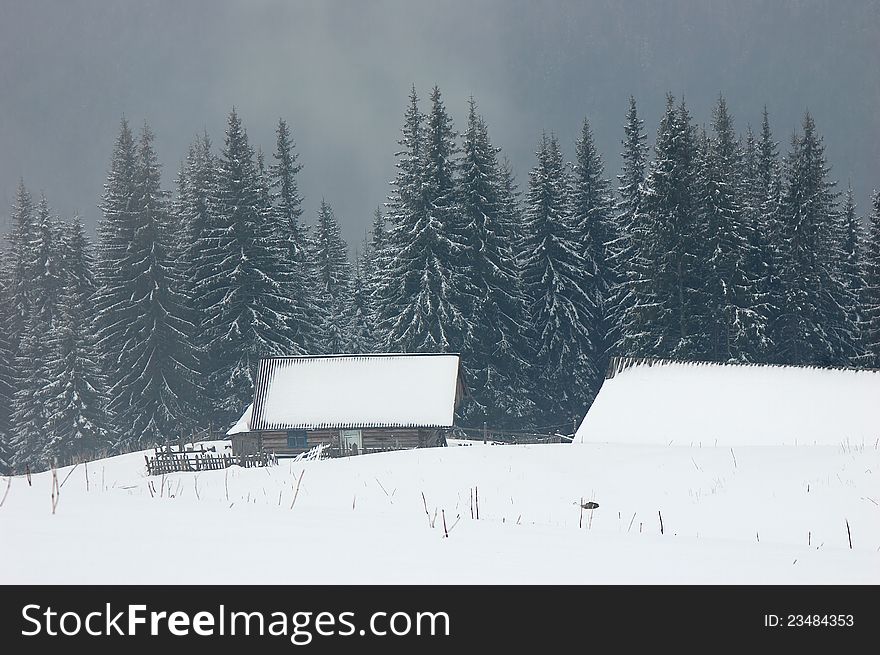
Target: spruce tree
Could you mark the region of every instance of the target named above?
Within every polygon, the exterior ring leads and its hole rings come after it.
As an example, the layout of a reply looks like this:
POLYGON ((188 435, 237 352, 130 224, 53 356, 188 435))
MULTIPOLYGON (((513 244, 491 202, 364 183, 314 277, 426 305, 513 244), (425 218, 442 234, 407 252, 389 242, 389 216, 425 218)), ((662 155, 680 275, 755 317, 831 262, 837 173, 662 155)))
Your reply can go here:
MULTIPOLYGON (((12 449, 11 445, 12 429, 11 419, 15 374, 15 368, 14 353, 8 336, 8 332, 4 325, 5 321, 0 321, 0 474, 8 475, 12 469, 12 449)), ((9 317, 12 313, 5 281, 0 274, 0 316, 9 317)))
POLYGON ((870 215, 868 232, 865 246, 863 274, 864 284, 861 300, 861 314, 862 322, 860 331, 864 352, 861 362, 867 368, 880 369, 880 192, 875 190, 872 199, 872 211, 870 215))
POLYGON ((320 348, 320 336, 315 329, 321 313, 317 303, 318 283, 314 276, 313 262, 309 259, 307 234, 301 222, 303 198, 300 194, 296 177, 303 167, 299 161, 289 127, 283 119, 279 119, 276 135, 276 148, 272 158, 274 162, 269 168, 269 178, 272 194, 272 202, 275 210, 274 225, 283 253, 281 265, 290 269, 287 275, 292 312, 289 318, 294 339, 301 352, 313 352, 320 348))
POLYGON ((863 296, 865 283, 862 262, 862 252, 865 241, 864 231, 857 215, 852 187, 848 186, 842 210, 839 215, 840 219, 839 230, 840 259, 838 265, 838 277, 842 287, 840 297, 846 312, 844 327, 847 331, 843 336, 842 341, 845 345, 844 358, 840 364, 857 365, 863 360, 865 351, 862 330, 863 323, 861 300, 863 296))
POLYGON ((591 350, 595 353, 596 378, 588 381, 594 393, 598 390, 609 362, 613 346, 619 338, 613 308, 612 294, 619 285, 618 273, 614 265, 612 250, 620 240, 614 215, 614 201, 609 180, 605 178, 604 162, 594 143, 590 124, 585 118, 576 146, 576 159, 573 169, 572 203, 573 225, 581 242, 584 263, 586 267, 584 288, 594 307, 591 350))
POLYGON ((187 310, 186 317, 191 326, 187 339, 190 346, 193 365, 199 384, 190 387, 194 395, 189 401, 194 425, 202 427, 210 427, 212 412, 205 381, 211 371, 209 356, 210 337, 203 326, 212 309, 206 296, 202 293, 201 276, 208 274, 208 270, 201 267, 201 260, 204 250, 211 246, 210 230, 216 223, 212 198, 216 197, 217 165, 208 134, 204 133, 194 139, 178 177, 178 195, 172 219, 182 234, 177 260, 173 263, 176 277, 180 280, 179 291, 187 310))
POLYGON ((497 150, 491 143, 485 121, 477 115, 475 101, 471 98, 459 169, 458 196, 466 249, 460 272, 472 301, 467 308, 472 337, 463 353, 463 366, 470 390, 470 401, 465 411, 465 421, 476 424, 486 421, 493 425, 518 424, 531 411, 524 374, 527 368, 522 341, 527 325, 524 298, 514 251, 515 237, 505 213, 504 183, 496 156, 497 150))
POLYGON ((764 303, 765 343, 765 360, 774 363, 783 363, 781 332, 784 324, 783 311, 786 296, 782 274, 785 269, 787 253, 781 203, 783 183, 777 143, 772 136, 767 108, 764 106, 760 138, 757 144, 756 182, 753 188, 755 193, 754 202, 758 215, 754 224, 753 237, 767 249, 763 286, 767 289, 764 303))
POLYGON ((62 292, 57 325, 50 339, 51 357, 48 366, 49 390, 50 396, 48 441, 45 447, 48 455, 62 462, 69 462, 77 456, 92 455, 112 445, 108 434, 101 369, 90 332, 89 306, 83 303, 83 297, 76 279, 70 276, 62 292))
POLYGON ((780 346, 781 355, 787 363, 818 365, 842 365, 850 358, 854 330, 846 309, 845 290, 838 276, 840 249, 835 184, 828 179, 829 170, 824 151, 824 145, 808 112, 804 118, 802 135, 793 137, 791 150, 787 159, 785 189, 782 200, 783 244, 786 251, 783 276, 786 295, 780 346))
POLYGON ((39 203, 30 235, 30 242, 26 250, 29 258, 23 265, 29 276, 25 322, 16 353, 16 374, 12 416, 14 431, 12 442, 15 467, 20 470, 28 463, 32 470, 52 466, 54 453, 47 449, 51 414, 51 376, 48 368, 52 353, 47 336, 52 335, 56 327, 61 285, 61 259, 57 227, 44 195, 39 203))
POLYGON ((699 222, 698 169, 698 147, 697 136, 684 101, 677 108, 671 95, 667 99, 667 107, 659 126, 654 158, 646 183, 646 191, 643 203, 647 238, 645 242, 646 259, 652 272, 650 293, 640 303, 647 313, 641 326, 648 336, 646 354, 657 357, 679 359, 704 359, 710 351, 711 338, 708 328, 705 255, 705 233, 699 222))
POLYGON ((755 245, 750 238, 747 213, 748 203, 743 196, 743 160, 735 137, 732 118, 729 113, 724 98, 720 97, 713 114, 712 135, 708 141, 705 155, 702 159, 700 187, 702 194, 700 199, 703 224, 697 227, 705 231, 705 285, 710 335, 708 358, 714 361, 754 361, 760 357, 764 340, 764 319, 756 304, 757 293, 755 276, 747 268, 747 263, 758 255, 750 251, 755 245))
MULTIPOLYGON (((109 384, 117 376, 121 366, 121 356, 126 347, 127 311, 130 295, 129 283, 132 279, 131 266, 127 252, 135 237, 135 185, 136 145, 127 121, 123 117, 114 147, 101 205, 102 216, 97 226, 98 244, 95 275, 98 288, 94 297, 94 322, 93 329, 96 335, 96 346, 105 379, 109 384)), ((115 417, 110 415, 111 424, 115 424, 115 417)), ((117 442, 124 435, 116 433, 117 442)))
POLYGON ((319 314, 321 339, 319 345, 320 352, 327 354, 344 353, 347 342, 347 309, 351 301, 351 266, 347 258, 347 246, 342 237, 331 206, 322 198, 316 222, 314 238, 311 245, 312 251, 311 259, 314 263, 318 286, 317 290, 321 306, 319 314))
POLYGON ((1 326, 6 333, 13 353, 17 352, 18 342, 24 330, 24 326, 30 311, 29 304, 30 286, 33 270, 30 268, 34 259, 31 252, 35 222, 35 209, 31 194, 25 186, 23 180, 19 180, 11 213, 11 229, 8 239, 9 243, 7 269, 8 286, 7 290, 9 309, 6 319, 1 326))
POLYGON ((108 407, 114 419, 119 447, 142 447, 180 436, 191 427, 192 414, 188 403, 192 399, 196 373, 189 342, 192 326, 186 320, 185 297, 180 293, 184 282, 176 276, 169 257, 169 241, 177 235, 172 233, 166 193, 160 189, 160 167, 153 148, 153 133, 145 123, 138 143, 133 174, 133 191, 127 214, 130 239, 120 268, 125 275, 115 293, 124 295, 120 303, 106 309, 108 325, 118 326, 118 333, 107 331, 98 344, 106 351, 111 337, 118 337, 121 347, 116 358, 117 366, 108 372, 108 407))
POLYGON ((526 206, 523 273, 524 287, 532 321, 530 332, 534 340, 536 381, 533 390, 539 416, 544 423, 550 422, 565 425, 582 416, 595 390, 591 385, 597 378, 594 328, 596 308, 587 290, 592 284, 590 271, 583 257, 583 249, 572 216, 569 179, 556 138, 544 135, 538 155, 538 163, 531 171, 526 206))
POLYGON ((392 227, 388 237, 389 262, 380 273, 379 310, 379 329, 384 338, 384 349, 390 352, 460 352, 469 340, 469 326, 462 311, 464 299, 457 271, 464 257, 453 179, 455 148, 455 135, 437 88, 431 94, 432 108, 425 126, 414 88, 411 94, 398 155, 398 169, 388 207, 392 227))
POLYGON ((357 256, 354 268, 354 276, 352 280, 348 306, 345 313, 346 323, 344 335, 345 339, 342 349, 338 352, 364 354, 373 352, 375 341, 375 329, 369 295, 367 291, 362 258, 357 256))
POLYGON ((224 147, 217 163, 217 181, 210 202, 210 224, 206 226, 198 256, 196 294, 207 311, 203 325, 204 343, 208 344, 206 360, 208 364, 207 381, 214 408, 213 423, 222 426, 235 419, 252 400, 257 364, 261 356, 299 354, 303 351, 296 341, 295 327, 290 318, 295 312, 290 293, 290 271, 275 227, 267 218, 266 208, 261 206, 261 186, 253 152, 239 117, 233 109, 229 117, 224 147))
POLYGON ((639 118, 635 99, 630 96, 624 131, 621 173, 617 176, 618 182, 617 202, 615 207, 618 239, 609 247, 612 266, 616 273, 617 282, 611 298, 611 309, 618 337, 615 350, 619 355, 646 356, 652 353, 652 343, 648 322, 654 304, 650 265, 647 259, 649 240, 646 217, 642 210, 648 150, 643 120, 639 118))

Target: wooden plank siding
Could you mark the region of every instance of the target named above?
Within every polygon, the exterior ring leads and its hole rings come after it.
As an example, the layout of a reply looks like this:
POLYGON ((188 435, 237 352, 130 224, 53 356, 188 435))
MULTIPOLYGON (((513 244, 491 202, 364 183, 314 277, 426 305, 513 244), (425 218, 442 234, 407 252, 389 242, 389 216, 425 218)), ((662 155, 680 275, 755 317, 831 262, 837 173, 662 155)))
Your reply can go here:
MULTIPOLYGON (((324 444, 335 449, 340 449, 340 429, 335 429, 306 430, 307 443, 305 447, 294 448, 288 447, 286 431, 258 431, 234 435, 232 439, 233 453, 237 455, 259 452, 273 453, 279 456, 296 456, 320 444, 324 444)), ((442 443, 443 429, 433 428, 365 428, 361 430, 364 452, 438 446, 442 443)))

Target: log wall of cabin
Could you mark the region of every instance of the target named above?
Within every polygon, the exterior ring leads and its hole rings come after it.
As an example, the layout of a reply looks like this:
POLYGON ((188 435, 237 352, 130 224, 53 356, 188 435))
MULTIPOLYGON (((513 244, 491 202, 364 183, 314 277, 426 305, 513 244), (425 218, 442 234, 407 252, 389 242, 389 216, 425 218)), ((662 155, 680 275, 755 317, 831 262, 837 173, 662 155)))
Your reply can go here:
MULTIPOLYGON (((241 444, 253 444, 248 450, 258 451, 259 449, 282 456, 300 454, 322 443, 337 449, 340 445, 340 429, 335 429, 307 430, 307 443, 306 447, 292 448, 287 446, 287 431, 269 431, 244 433, 239 440, 233 440, 233 451, 236 452, 237 441, 241 444)), ((361 430, 364 451, 402 449, 437 446, 441 441, 442 429, 424 428, 366 428, 361 430)))

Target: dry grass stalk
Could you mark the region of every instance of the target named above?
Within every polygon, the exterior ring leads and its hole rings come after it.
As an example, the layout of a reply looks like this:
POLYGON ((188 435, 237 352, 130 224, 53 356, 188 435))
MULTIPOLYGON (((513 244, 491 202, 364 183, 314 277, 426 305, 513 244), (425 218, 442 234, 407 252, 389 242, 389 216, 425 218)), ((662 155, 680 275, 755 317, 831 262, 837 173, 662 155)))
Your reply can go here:
POLYGON ((293 499, 290 508, 292 510, 296 501, 300 487, 300 484, 305 471, 305 469, 302 469, 296 483, 293 499))
POLYGON ((9 490, 11 486, 12 476, 7 477, 7 483, 2 499, 0 499, 0 507, 2 507, 7 497, 9 490))
POLYGON ((78 466, 78 462, 71 469, 65 477, 63 481, 61 482, 60 487, 63 487, 64 484, 78 466))
POLYGON ((475 486, 475 502, 476 514, 476 518, 478 521, 480 517, 479 506, 479 500, 478 487, 475 486))
MULTIPOLYGON (((421 492, 421 496, 423 500, 423 504, 425 512, 429 522, 429 525, 433 530, 434 526, 434 520, 431 516, 427 507, 426 498, 424 492, 421 492)), ((436 509, 435 511, 435 519, 436 517, 436 509)))
POLYGON ((57 476, 57 470, 53 465, 52 472, 52 490, 51 494, 52 508, 52 514, 55 515, 60 495, 60 489, 57 476))

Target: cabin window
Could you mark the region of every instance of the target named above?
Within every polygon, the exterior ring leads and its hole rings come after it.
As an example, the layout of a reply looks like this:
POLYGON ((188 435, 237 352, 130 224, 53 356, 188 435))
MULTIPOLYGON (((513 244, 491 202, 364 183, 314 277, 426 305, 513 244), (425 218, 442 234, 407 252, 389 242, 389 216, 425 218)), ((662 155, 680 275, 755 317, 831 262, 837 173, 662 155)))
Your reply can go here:
POLYGON ((307 446, 307 434, 306 430, 287 430, 287 446, 290 448, 303 448, 307 446))

